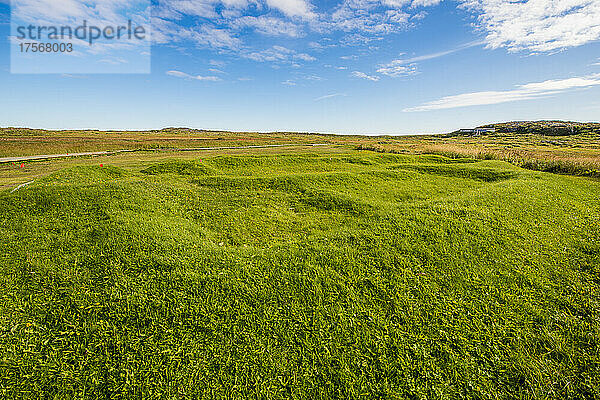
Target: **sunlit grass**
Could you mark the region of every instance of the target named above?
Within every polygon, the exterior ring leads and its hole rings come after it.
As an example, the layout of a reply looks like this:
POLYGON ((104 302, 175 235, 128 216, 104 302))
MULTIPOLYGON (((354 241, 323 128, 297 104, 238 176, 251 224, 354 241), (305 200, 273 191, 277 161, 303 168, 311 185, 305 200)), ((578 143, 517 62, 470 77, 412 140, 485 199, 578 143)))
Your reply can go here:
POLYGON ((528 171, 498 160, 453 159, 435 155, 380 154, 366 152, 214 156, 139 160, 131 155, 84 162, 67 161, 62 168, 38 176, 33 184, 14 193, 0 192, 0 395, 7 398, 432 398, 592 398, 600 396, 600 296, 598 279, 600 260, 600 183, 593 180, 528 171))

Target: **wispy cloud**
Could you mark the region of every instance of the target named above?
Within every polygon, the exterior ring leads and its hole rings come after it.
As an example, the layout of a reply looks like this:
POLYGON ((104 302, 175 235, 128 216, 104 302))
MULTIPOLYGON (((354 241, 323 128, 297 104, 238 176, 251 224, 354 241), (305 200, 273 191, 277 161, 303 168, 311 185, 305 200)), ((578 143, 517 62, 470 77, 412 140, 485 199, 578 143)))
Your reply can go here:
POLYGON ((312 19, 316 17, 316 15, 313 11, 313 7, 308 1, 300 0, 266 0, 267 4, 271 7, 277 9, 287 16, 290 17, 300 17, 308 19, 312 19))
POLYGON ((319 101, 332 98, 339 97, 344 97, 348 95, 344 93, 335 93, 333 94, 325 95, 314 99, 314 101, 319 101))
POLYGON ((459 52, 463 50, 485 44, 483 41, 474 41, 448 50, 417 56, 397 59, 385 64, 381 65, 377 72, 381 74, 393 77, 398 77, 418 74, 417 63, 442 57, 459 52))
POLYGON ((195 46, 219 50, 242 51, 244 47, 241 39, 230 29, 217 27, 206 24, 199 27, 187 27, 179 25, 178 21, 173 21, 154 17, 152 20, 152 39, 155 44, 167 44, 172 45, 176 43, 187 42, 192 42, 195 46))
POLYGON ((407 64, 411 64, 419 62, 438 58, 458 52, 470 48, 480 46, 485 44, 485 41, 475 41, 462 45, 458 46, 452 49, 442 51, 414 57, 402 59, 394 60, 394 62, 398 63, 407 64))
POLYGON ((167 75, 180 78, 187 79, 203 81, 219 81, 222 79, 216 76, 210 76, 192 75, 179 71, 175 70, 171 70, 166 72, 167 75))
POLYGON ((600 75, 593 75, 588 77, 578 77, 559 80, 546 80, 548 81, 518 85, 515 89, 502 91, 486 91, 467 93, 444 97, 438 100, 432 101, 416 107, 409 108, 402 110, 405 112, 417 112, 456 108, 473 106, 497 104, 517 101, 535 99, 558 94, 574 89, 581 88, 588 88, 600 85, 600 75))
POLYGON ((476 14, 478 27, 487 33, 486 41, 489 47, 494 48, 505 47, 510 51, 549 52, 582 45, 600 39, 600 1, 594 0, 540 0, 518 1, 492 0, 462 0, 462 6, 476 14))
POLYGON ((364 79, 376 82, 377 80, 378 82, 380 78, 378 76, 370 75, 367 74, 359 71, 353 71, 351 75, 354 77, 362 79, 364 79))
POLYGON ((248 28, 253 28, 259 33, 272 36, 288 36, 296 38, 303 35, 302 27, 299 24, 279 18, 261 15, 257 17, 253 16, 242 16, 232 21, 231 26, 239 29, 248 28))
POLYGON ((418 73, 416 64, 404 65, 403 63, 399 63, 395 61, 384 65, 377 69, 378 73, 392 77, 397 77, 413 75, 418 73))
POLYGON ((111 58, 107 58, 99 60, 99 62, 100 62, 113 65, 125 64, 129 62, 128 61, 122 58, 110 57, 111 58))
POLYGON ((294 50, 281 46, 276 45, 271 47, 271 48, 260 51, 243 54, 244 57, 255 61, 264 62, 273 62, 288 63, 299 60, 304 61, 313 61, 317 58, 305 53, 299 53, 294 50))
POLYGON ((410 1, 402 0, 344 0, 321 24, 321 28, 325 30, 337 30, 346 32, 361 33, 371 36, 385 34, 396 33, 406 29, 411 25, 410 19, 411 15, 408 9, 410 6, 410 1))
MULTIPOLYGON (((87 75, 77 74, 70 74, 65 73, 61 74, 61 77, 65 78, 82 79, 87 79, 88 77, 87 75)), ((1 3, 1 0, 0 1, 1 3)))
POLYGON ((210 65, 216 67, 222 67, 226 66, 227 63, 221 60, 217 60, 211 59, 209 62, 210 65))
POLYGON ((438 4, 442 0, 339 0, 336 6, 318 7, 308 0, 162 0, 154 6, 153 19, 153 36, 156 43, 172 45, 176 43, 190 42, 200 47, 221 51, 228 51, 244 57, 262 61, 262 56, 255 57, 256 51, 244 40, 249 32, 272 36, 305 37, 311 33, 328 34, 335 32, 341 32, 341 40, 330 43, 310 42, 307 47, 316 50, 322 50, 327 47, 349 45, 365 46, 374 41, 383 39, 387 35, 403 31, 415 25, 412 17, 423 14, 423 8, 438 4), (189 16, 199 23, 193 26, 188 25, 189 16))
POLYGON ((416 7, 420 6, 424 7, 427 6, 431 6, 436 5, 442 2, 442 0, 413 0, 411 4, 412 7, 416 7))

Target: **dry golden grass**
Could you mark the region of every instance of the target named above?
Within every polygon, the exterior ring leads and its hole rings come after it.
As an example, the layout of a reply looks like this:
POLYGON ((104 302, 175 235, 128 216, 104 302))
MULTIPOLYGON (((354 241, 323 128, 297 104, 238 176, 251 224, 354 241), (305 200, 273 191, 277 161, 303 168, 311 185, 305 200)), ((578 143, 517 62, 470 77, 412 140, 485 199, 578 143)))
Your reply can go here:
POLYGON ((437 154, 455 158, 468 158, 506 161, 524 168, 548 172, 569 174, 596 177, 600 177, 600 140, 597 134, 589 133, 557 138, 551 138, 542 135, 528 134, 497 134, 477 137, 465 136, 417 136, 405 137, 358 146, 361 149, 381 152, 437 154))
POLYGON ((93 131, 53 131, 7 128, 0 130, 0 157, 71 153, 97 151, 126 150, 143 150, 235 146, 300 143, 338 143, 348 141, 350 137, 334 137, 330 135, 321 135, 286 133, 243 133, 189 130, 181 130, 105 132, 93 131))

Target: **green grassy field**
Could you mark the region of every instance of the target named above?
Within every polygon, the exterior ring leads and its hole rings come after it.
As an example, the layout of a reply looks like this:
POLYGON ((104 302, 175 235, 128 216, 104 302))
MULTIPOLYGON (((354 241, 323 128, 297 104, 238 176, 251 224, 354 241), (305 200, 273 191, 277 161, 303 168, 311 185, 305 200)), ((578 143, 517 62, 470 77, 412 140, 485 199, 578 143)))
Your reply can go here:
MULTIPOLYGON (((437 154, 455 158, 493 159, 508 162, 523 168, 539 171, 600 178, 600 124, 590 124, 574 123, 575 134, 555 136, 550 128, 554 123, 543 121, 533 122, 517 122, 489 125, 497 128, 496 132, 478 136, 459 134, 400 136, 360 136, 290 133, 267 133, 210 131, 181 128, 171 128, 155 131, 112 131, 108 132, 94 131, 52 131, 16 128, 0 128, 0 157, 120 150, 135 150, 145 154, 149 151, 186 148, 286 144, 297 144, 320 143, 381 152, 392 152, 412 154, 437 154)), ((2 169, 0 164, 0 189, 2 185, 2 169)))
POLYGON ((7 189, 0 192, 0 398, 319 398, 452 399, 557 398, 600 398, 600 182, 591 179, 528 171, 502 161, 446 158, 441 156, 386 154, 340 148, 252 153, 165 155, 131 155, 27 164, 24 170, 5 165, 0 172, 2 182, 21 182, 35 176, 35 182, 12 193, 7 189))
POLYGON ((78 131, 74 130, 62 131, 51 131, 35 129, 9 128, 0 128, 0 157, 87 152, 96 151, 131 150, 150 150, 234 146, 287 144, 294 143, 360 143, 371 140, 365 137, 355 136, 340 136, 317 134, 285 133, 262 133, 193 130, 184 128, 170 128, 154 131, 78 131))

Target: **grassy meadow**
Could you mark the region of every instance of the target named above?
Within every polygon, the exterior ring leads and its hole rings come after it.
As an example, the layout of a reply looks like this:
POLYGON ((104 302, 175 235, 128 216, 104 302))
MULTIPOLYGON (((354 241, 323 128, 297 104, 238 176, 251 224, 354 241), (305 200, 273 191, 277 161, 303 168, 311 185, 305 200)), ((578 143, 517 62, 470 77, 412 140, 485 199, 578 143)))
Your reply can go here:
POLYGON ((516 398, 591 399, 600 397, 600 182, 592 179, 530 171, 503 161, 353 150, 354 144, 336 147, 193 153, 132 153, 115 156, 29 163, 24 167, 0 165, 0 266, 0 398, 152 398, 495 399, 516 398), (11 193, 17 182, 35 182, 11 193))
POLYGON ((123 149, 140 150, 132 153, 0 165, 0 398, 118 398, 405 399, 600 399, 600 181, 593 178, 600 145, 593 131, 559 138, 532 133, 500 133, 479 137, 449 136, 376 137, 209 132, 176 129, 153 132, 58 132, 6 129, 0 131, 0 156, 123 149), (157 149, 329 142, 330 146, 171 152, 157 149), (526 162, 558 162, 560 175, 538 171, 526 162))
POLYGON ((284 133, 264 133, 193 130, 185 128, 169 128, 153 131, 93 131, 89 130, 79 131, 52 131, 35 129, 13 128, 0 128, 0 157, 40 155, 41 154, 56 154, 122 150, 154 151, 161 150, 235 146, 323 143, 361 143, 366 141, 358 136, 351 137, 316 134, 284 133))
POLYGON ((403 138, 386 138, 375 143, 365 143, 358 145, 359 148, 380 152, 418 153, 443 155, 452 158, 469 158, 487 160, 498 160, 505 161, 526 169, 555 173, 600 178, 600 134, 596 132, 589 132, 585 131, 578 134, 563 136, 549 136, 531 132, 499 132, 480 136, 458 135, 436 135, 414 136, 403 138))
MULTIPOLYGON (((548 172, 600 178, 600 124, 573 123, 576 134, 555 136, 552 132, 544 133, 554 124, 548 121, 492 124, 498 131, 480 136, 458 134, 372 137, 352 135, 330 135, 314 133, 290 133, 280 132, 266 133, 211 131, 182 128, 167 128, 162 130, 133 132, 129 131, 53 131, 17 128, 0 128, 0 157, 120 150, 132 150, 143 152, 212 147, 305 144, 315 143, 342 146, 378 152, 388 152, 406 154, 437 154, 452 158, 467 158, 505 161, 526 169, 548 172)), ((2 183, 2 173, 0 169, 0 186, 2 183)))

